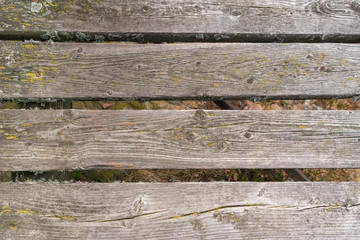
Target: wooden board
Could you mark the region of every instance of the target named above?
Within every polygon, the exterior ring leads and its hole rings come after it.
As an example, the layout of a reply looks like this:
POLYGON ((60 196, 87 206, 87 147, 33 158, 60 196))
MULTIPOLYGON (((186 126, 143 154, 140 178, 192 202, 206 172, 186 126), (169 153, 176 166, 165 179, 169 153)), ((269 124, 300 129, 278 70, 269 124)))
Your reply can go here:
POLYGON ((122 44, 38 43, 2 42, 0 46, 0 99, 20 99, 33 101, 37 99, 173 99, 225 99, 283 99, 349 97, 360 94, 360 46, 356 44, 263 44, 239 43, 161 44, 122 44))
POLYGON ((142 110, 111 111, 87 110, 0 110, 0 170, 8 171, 80 169, 113 168, 127 169, 170 168, 178 169, 195 168, 207 169, 212 168, 360 168, 360 162, 360 111, 246 111, 158 110, 154 111, 142 110))
POLYGON ((120 183, 98 184, 81 183, 77 184, 35 183, 26 184, 0 183, 0 228, 3 239, 172 239, 278 239, 282 238, 305 239, 360 239, 360 183, 250 183, 214 183, 120 183))
POLYGON ((271 41, 275 40, 310 41, 360 41, 360 24, 359 20, 360 6, 359 1, 347 0, 298 0, 294 1, 282 0, 258 0, 254 1, 240 0, 169 0, 159 1, 149 0, 145 1, 141 0, 124 1, 114 0, 89 0, 67 1, 56 0, 38 1, 16 0, 14 1, 0 1, 0 37, 4 39, 26 38, 61 41, 73 40, 78 41, 128 40, 143 41, 179 41, 183 40, 202 41, 271 41))

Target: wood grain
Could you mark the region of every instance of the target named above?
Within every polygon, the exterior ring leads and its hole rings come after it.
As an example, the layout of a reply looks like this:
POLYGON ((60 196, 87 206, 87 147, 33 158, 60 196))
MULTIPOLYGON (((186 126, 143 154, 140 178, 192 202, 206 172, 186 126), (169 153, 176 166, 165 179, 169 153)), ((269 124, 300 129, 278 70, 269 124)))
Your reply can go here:
POLYGON ((115 0, 90 0, 64 1, 58 0, 40 1, 15 0, 10 3, 6 1, 0 1, 0 37, 12 39, 21 37, 46 40, 65 41, 69 40, 84 41, 123 40, 148 41, 180 40, 207 41, 258 40, 264 39, 271 40, 284 38, 291 38, 291 35, 298 35, 298 40, 317 41, 337 39, 335 41, 359 41, 360 25, 359 19, 360 5, 358 1, 350 0, 298 0, 294 1, 282 0, 257 0, 253 1, 239 0, 188 0, 184 1, 174 0, 155 1, 151 0, 144 1, 140 0, 125 1, 115 0))
POLYGON ((74 43, 40 43, 2 42, 0 46, 0 99, 13 99, 30 101, 56 99, 148 99, 256 99, 293 99, 316 98, 349 97, 360 95, 360 46, 356 44, 278 44, 230 43, 156 44, 132 44, 116 43, 112 44, 74 43))
POLYGON ((360 183, 250 183, 213 183, 120 183, 98 184, 81 183, 77 184, 37 183, 24 184, 14 183, 0 183, 0 228, 3 239, 162 239, 284 239, 360 239, 360 183))
POLYGON ((170 168, 178 169, 197 168, 207 169, 212 168, 360 168, 360 138, 359 111, 241 111, 163 110, 152 111, 144 110, 133 111, 129 110, 120 111, 78 110, 0 110, 0 170, 24 171, 28 170, 41 171, 49 170, 111 168, 129 169, 170 168))

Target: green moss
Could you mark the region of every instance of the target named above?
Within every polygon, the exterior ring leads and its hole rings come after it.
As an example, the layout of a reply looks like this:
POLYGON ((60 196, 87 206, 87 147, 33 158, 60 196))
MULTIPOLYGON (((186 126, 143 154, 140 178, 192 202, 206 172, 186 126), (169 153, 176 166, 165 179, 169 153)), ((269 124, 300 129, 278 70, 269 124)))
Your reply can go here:
POLYGON ((18 103, 16 102, 8 102, 6 103, 0 103, 0 109, 17 109, 18 107, 18 103))
POLYGON ((82 172, 73 172, 71 176, 71 179, 74 181, 78 181, 82 180, 82 172))
POLYGON ((112 182, 118 180, 116 176, 115 177, 116 170, 90 170, 86 171, 80 171, 72 172, 72 180, 75 181, 79 181, 98 182, 112 182))
POLYGON ((4 172, 0 171, 0 182, 7 182, 11 181, 11 172, 4 172))

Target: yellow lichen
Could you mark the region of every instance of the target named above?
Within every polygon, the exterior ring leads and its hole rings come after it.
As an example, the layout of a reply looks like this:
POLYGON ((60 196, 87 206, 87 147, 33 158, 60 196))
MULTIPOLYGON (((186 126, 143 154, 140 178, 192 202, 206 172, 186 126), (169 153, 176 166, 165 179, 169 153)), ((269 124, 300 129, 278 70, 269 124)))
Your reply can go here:
POLYGON ((40 213, 32 212, 34 211, 23 210, 19 210, 14 213, 23 213, 34 214, 38 215, 40 213))
POLYGON ((47 1, 42 3, 45 3, 50 6, 55 7, 59 6, 59 4, 54 4, 53 2, 47 1))
POLYGON ((14 136, 9 136, 11 137, 6 137, 6 139, 11 140, 18 140, 18 138, 14 136))
POLYGON ((342 206, 338 204, 336 205, 329 205, 326 207, 342 207, 342 206))
POLYGON ((49 70, 58 70, 58 67, 41 67, 42 69, 49 70))
POLYGON ((12 230, 16 230, 17 227, 15 225, 11 224, 7 226, 12 230))
POLYGON ((4 214, 2 213, 14 212, 12 210, 7 209, 3 210, 1 213, 0 211, 0 215, 4 214))
POLYGON ((28 73, 22 74, 28 77, 27 78, 20 81, 30 81, 28 82, 42 81, 44 76, 44 72, 42 70, 41 72, 33 73, 28 73))
MULTIPOLYGON (((39 46, 33 44, 28 44, 21 46, 25 48, 31 48, 29 49, 36 48, 39 46)), ((25 24, 24 23, 24 25, 25 25, 25 24)))

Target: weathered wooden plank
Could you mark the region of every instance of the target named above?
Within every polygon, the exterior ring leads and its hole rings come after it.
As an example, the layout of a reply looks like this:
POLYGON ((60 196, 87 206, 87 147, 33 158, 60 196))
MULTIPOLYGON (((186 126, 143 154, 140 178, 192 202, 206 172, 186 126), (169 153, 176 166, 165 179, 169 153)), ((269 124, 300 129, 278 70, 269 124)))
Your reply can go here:
POLYGON ((77 169, 112 168, 137 169, 160 168, 175 168, 179 169, 194 168, 344 168, 360 168, 360 140, 360 112, 356 111, 223 111, 182 110, 176 111, 163 110, 153 111, 141 110, 137 111, 59 110, 0 110, 0 170, 7 171, 77 169))
POLYGON ((154 183, 64 184, 48 183, 42 184, 36 183, 30 184, 0 183, 0 229, 4 239, 150 239, 278 239, 282 238, 305 239, 360 239, 360 183, 216 183, 154 183))
POLYGON ((315 41, 327 40, 346 41, 359 41, 360 25, 359 19, 360 5, 358 1, 350 0, 298 0, 294 1, 280 0, 258 0, 254 1, 240 0, 166 0, 162 1, 146 0, 134 0, 130 1, 108 0, 99 1, 95 0, 63 1, 59 0, 37 1, 15 0, 16 1, 0 1, 0 37, 11 39, 24 37, 28 38, 60 41, 67 40, 86 41, 121 40, 128 39, 140 41, 182 40, 213 41, 252 40, 258 41, 262 39, 273 40, 278 37, 291 39, 292 34, 298 34, 298 40, 315 41), (260 32, 261 36, 255 36, 260 32))
POLYGON ((34 99, 38 98, 71 99, 158 99, 190 98, 203 99, 235 98, 240 99, 259 97, 277 99, 314 98, 349 97, 360 94, 360 46, 356 44, 261 44, 229 43, 219 44, 215 43, 185 44, 105 44, 53 43, 36 43, 2 42, 0 46, 0 99, 34 99))

